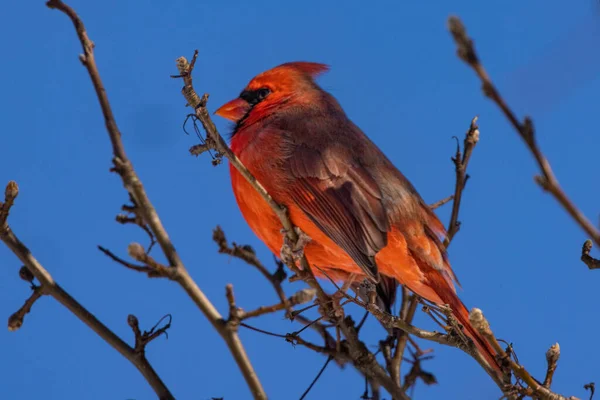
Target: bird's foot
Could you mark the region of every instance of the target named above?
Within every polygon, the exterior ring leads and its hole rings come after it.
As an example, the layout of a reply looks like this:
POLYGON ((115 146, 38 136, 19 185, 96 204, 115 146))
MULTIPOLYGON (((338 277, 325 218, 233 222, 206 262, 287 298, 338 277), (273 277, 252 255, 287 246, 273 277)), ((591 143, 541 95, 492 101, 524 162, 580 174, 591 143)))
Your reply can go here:
POLYGON ((361 285, 365 290, 367 294, 369 305, 376 305, 377 294, 376 289, 376 285, 370 280, 366 278, 365 278, 361 285))
POLYGON ((307 244, 311 241, 310 237, 297 227, 294 228, 294 229, 298 237, 297 241, 294 243, 287 235, 287 230, 283 229, 281 231, 284 236, 284 242, 281 249, 280 256, 281 260, 288 264, 295 264, 303 258, 304 254, 304 250, 307 244))

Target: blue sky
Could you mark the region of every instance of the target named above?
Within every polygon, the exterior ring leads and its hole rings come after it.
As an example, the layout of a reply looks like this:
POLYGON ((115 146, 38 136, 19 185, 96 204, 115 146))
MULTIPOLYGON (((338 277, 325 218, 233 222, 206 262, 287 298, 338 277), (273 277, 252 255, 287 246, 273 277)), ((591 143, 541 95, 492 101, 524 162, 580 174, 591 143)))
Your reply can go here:
MULTIPOLYGON (((463 224, 450 249, 450 260, 464 287, 460 294, 466 305, 482 307, 498 336, 513 343, 522 363, 541 380, 545 371, 545 350, 557 340, 563 351, 553 386, 557 391, 586 398, 582 385, 597 379, 600 347, 591 333, 600 329, 595 302, 600 276, 578 260, 585 236, 553 200, 532 182, 537 169, 526 149, 496 108, 481 95, 475 75, 456 58, 454 45, 446 29, 446 18, 453 13, 462 17, 490 74, 519 115, 532 114, 541 145, 566 191, 591 219, 597 222, 600 207, 595 176, 600 123, 598 119, 600 10, 594 2, 523 1, 485 2, 454 1, 408 2, 284 2, 200 1, 143 2, 110 0, 101 2, 73 1, 95 43, 97 60, 129 154, 188 269, 212 301, 225 313, 224 285, 233 282, 239 304, 247 309, 277 301, 265 280, 243 263, 217 254, 210 233, 220 223, 231 240, 252 245, 268 265, 272 257, 244 223, 233 198, 226 166, 213 167, 206 156, 193 159, 186 150, 198 142, 180 129, 188 110, 180 93, 181 82, 170 79, 177 57, 201 50, 194 80, 198 89, 210 93, 211 110, 234 97, 255 74, 287 61, 306 60, 331 64, 331 71, 319 79, 322 86, 337 97, 347 112, 409 178, 429 203, 451 194, 454 184, 452 135, 463 136, 473 115, 479 115, 481 139, 472 157, 461 217, 463 224)), ((143 231, 113 222, 127 196, 117 176, 109 173, 111 152, 99 108, 89 80, 77 57, 80 48, 69 20, 38 2, 12 2, 0 17, 2 90, 0 184, 16 179, 22 190, 9 220, 14 230, 63 287, 123 338, 132 339, 125 317, 132 312, 147 329, 166 313, 174 315, 169 340, 158 340, 147 349, 149 358, 178 399, 247 399, 250 395, 223 342, 181 290, 171 282, 147 279, 113 263, 96 250, 98 243, 124 255, 129 242, 146 240, 143 231)), ((151 399, 154 393, 131 365, 56 302, 47 297, 38 302, 18 333, 1 330, 0 386, 5 399, 151 399)), ((320 368, 324 358, 305 349, 246 330, 240 335, 271 399, 298 399, 320 368)), ((496 399, 500 392, 471 359, 457 350, 433 346, 436 357, 423 366, 437 375, 439 385, 416 387, 416 399, 496 399)), ((0 245, 0 314, 8 319, 30 292, 18 276, 19 261, 0 245)), ((359 398, 364 384, 357 372, 331 365, 311 393, 310 399, 359 398)), ((251 323, 284 334, 299 328, 278 314, 251 323)), ((371 319, 365 340, 376 346, 379 326, 371 319)), ((437 211, 443 221, 448 221, 450 206, 437 211)), ((226 121, 215 119, 223 134, 230 128, 226 121)), ((421 326, 434 328, 421 314, 417 320, 421 326)), ((300 288, 301 284, 285 284, 289 294, 300 288)))

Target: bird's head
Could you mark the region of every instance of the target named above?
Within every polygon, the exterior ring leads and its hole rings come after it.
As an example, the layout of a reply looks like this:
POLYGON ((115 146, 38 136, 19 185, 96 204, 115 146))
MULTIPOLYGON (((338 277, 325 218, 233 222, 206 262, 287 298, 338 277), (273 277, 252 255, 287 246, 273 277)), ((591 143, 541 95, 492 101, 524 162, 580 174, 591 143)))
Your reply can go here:
POLYGON ((290 62, 278 66, 262 73, 253 78, 237 98, 225 104, 218 109, 215 114, 239 124, 249 119, 257 120, 283 106, 310 100, 310 94, 315 87, 314 78, 329 69, 327 65, 310 62, 290 62))

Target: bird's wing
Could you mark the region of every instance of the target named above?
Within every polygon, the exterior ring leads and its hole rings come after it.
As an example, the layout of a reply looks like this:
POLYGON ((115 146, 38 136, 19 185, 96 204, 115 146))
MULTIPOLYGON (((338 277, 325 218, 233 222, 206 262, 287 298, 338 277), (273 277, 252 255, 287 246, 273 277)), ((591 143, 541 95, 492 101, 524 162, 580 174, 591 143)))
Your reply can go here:
POLYGON ((387 243, 388 221, 379 186, 370 174, 352 155, 351 149, 339 143, 328 144, 323 148, 304 143, 295 147, 287 160, 289 170, 293 178, 289 192, 290 197, 312 221, 356 262, 373 281, 378 281, 379 277, 374 257, 387 243))

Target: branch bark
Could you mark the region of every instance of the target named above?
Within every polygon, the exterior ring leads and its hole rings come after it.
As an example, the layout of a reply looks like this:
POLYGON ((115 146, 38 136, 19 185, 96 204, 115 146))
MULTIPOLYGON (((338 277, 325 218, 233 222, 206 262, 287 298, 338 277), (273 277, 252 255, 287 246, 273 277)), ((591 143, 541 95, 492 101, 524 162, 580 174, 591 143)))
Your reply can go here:
POLYGON ((456 178, 455 183, 455 191, 453 197, 453 206, 450 220, 447 232, 447 236, 444 242, 444 246, 448 247, 454 236, 460 228, 460 223, 458 220, 459 212, 462 198, 462 194, 469 176, 467 175, 466 170, 473 151, 479 139, 479 128, 477 124, 477 115, 472 120, 464 140, 464 148, 462 154, 458 144, 455 156, 451 159, 455 165, 456 178))
POLYGON ((587 240, 582 247, 582 249, 581 260, 587 265, 590 270, 595 269, 600 269, 600 260, 596 259, 589 255, 593 246, 593 242, 591 240, 587 240))
POLYGON ((143 219, 153 233, 165 256, 173 272, 169 278, 177 282, 185 291, 203 313, 218 333, 222 336, 244 377, 254 397, 258 399, 267 399, 266 394, 255 372, 235 329, 229 329, 224 319, 190 276, 168 235, 155 209, 149 199, 142 183, 127 156, 121 138, 121 134, 115 119, 95 61, 94 52, 94 44, 89 38, 82 20, 71 7, 59 0, 51 0, 46 4, 49 8, 59 10, 68 16, 73 23, 83 51, 79 58, 89 74, 98 98, 105 121, 106 128, 113 148, 113 171, 117 172, 121 178, 124 186, 134 201, 143 219))

